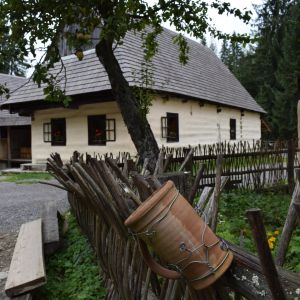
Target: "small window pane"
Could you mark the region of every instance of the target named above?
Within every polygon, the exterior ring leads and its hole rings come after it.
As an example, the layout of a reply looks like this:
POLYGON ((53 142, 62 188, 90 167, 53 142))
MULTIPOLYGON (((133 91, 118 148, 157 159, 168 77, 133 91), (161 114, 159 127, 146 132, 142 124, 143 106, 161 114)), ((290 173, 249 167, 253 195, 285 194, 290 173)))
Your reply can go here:
POLYGON ((176 113, 167 113, 167 142, 178 142, 179 140, 179 127, 178 114, 176 113))
POLYGON ((161 117, 161 130, 162 138, 167 138, 167 117, 161 117))
POLYGON ((236 119, 230 119, 230 140, 236 140, 236 119))
POLYGON ((66 122, 65 118, 61 118, 57 119, 51 119, 51 144, 55 146, 65 146, 66 144, 66 122))
POLYGON ((116 141, 116 132, 115 123, 115 119, 106 119, 106 141, 116 141))
POLYGON ((44 123, 43 126, 43 138, 44 142, 51 142, 51 123, 44 123))
POLYGON ((106 116, 104 115, 96 115, 94 116, 88 116, 88 141, 89 145, 106 145, 106 116))

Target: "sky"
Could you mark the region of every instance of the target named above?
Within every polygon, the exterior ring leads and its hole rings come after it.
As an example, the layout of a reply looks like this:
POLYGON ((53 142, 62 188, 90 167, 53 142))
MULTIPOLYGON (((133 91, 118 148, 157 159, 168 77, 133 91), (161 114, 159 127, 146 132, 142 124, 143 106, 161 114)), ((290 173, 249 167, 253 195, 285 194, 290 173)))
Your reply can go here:
MULTIPOLYGON (((240 20, 232 16, 220 15, 218 15, 216 11, 210 13, 211 17, 214 21, 215 25, 216 23, 217 28, 222 30, 226 33, 232 33, 235 31, 238 33, 249 33, 251 29, 251 28, 250 24, 247 25, 240 20)), ((252 17, 254 21, 256 15, 254 10, 253 8, 253 4, 258 5, 263 3, 263 0, 228 0, 228 2, 230 2, 232 7, 239 8, 240 10, 247 9, 245 10, 250 10, 254 13, 252 17)))
MULTIPOLYGON (((250 24, 247 25, 237 18, 236 18, 232 16, 220 15, 216 12, 217 11, 212 9, 209 13, 210 16, 213 20, 218 29, 222 30, 226 33, 231 33, 235 31, 239 33, 244 33, 248 32, 249 33, 251 28, 250 24)), ((239 8, 241 10, 245 9, 247 10, 251 10, 253 13, 253 19, 255 19, 255 12, 253 8, 253 5, 258 5, 263 3, 263 0, 227 0, 231 5, 231 6, 235 8, 239 8)), ((150 5, 154 3, 158 1, 154 0, 146 0, 150 5)), ((167 23, 166 22, 165 26, 171 29, 173 28, 167 23)), ((212 0, 207 0, 208 2, 212 2, 212 0)))
MULTIPOLYGON (((241 10, 248 10, 252 11, 252 20, 247 24, 235 17, 230 15, 231 16, 223 15, 219 15, 216 10, 211 9, 211 11, 209 11, 209 15, 217 29, 221 30, 222 32, 230 34, 234 32, 242 34, 245 33, 250 33, 252 28, 251 24, 256 18, 256 14, 253 5, 258 5, 262 4, 264 0, 227 0, 231 5, 232 7, 237 8, 241 10)), ((217 50, 219 50, 221 45, 221 41, 212 40, 217 44, 217 50)), ((166 22, 165 26, 173 30, 175 29, 166 22)), ((211 40, 210 36, 206 36, 208 44, 210 44, 211 40)), ((148 0, 147 3, 154 3, 156 0, 148 0)), ((207 1, 212 2, 212 0, 207 1)))
MULTIPOLYGON (((251 33, 251 22, 248 24, 243 23, 242 21, 237 18, 233 17, 234 16, 219 15, 216 11, 212 10, 209 14, 217 28, 217 29, 221 30, 226 33, 233 33, 234 31, 238 33, 251 33)), ((263 3, 263 0, 226 0, 231 3, 231 6, 236 8, 250 10, 254 13, 253 14, 252 19, 255 20, 256 16, 253 8, 253 4, 258 5, 263 3)), ((39 52, 37 56, 36 61, 32 61, 33 66, 40 58, 43 52, 39 52)), ((217 51, 220 49, 221 42, 215 41, 214 39, 214 43, 216 43, 217 51)), ((33 71, 33 68, 30 68, 27 73, 27 77, 31 75, 33 71)), ((150 5, 156 2, 156 0, 146 0, 150 5)), ((164 26, 173 30, 175 29, 167 23, 164 26)), ((208 45, 210 44, 211 40, 209 36, 207 36, 208 45)), ((210 2, 211 0, 207 0, 210 2)))

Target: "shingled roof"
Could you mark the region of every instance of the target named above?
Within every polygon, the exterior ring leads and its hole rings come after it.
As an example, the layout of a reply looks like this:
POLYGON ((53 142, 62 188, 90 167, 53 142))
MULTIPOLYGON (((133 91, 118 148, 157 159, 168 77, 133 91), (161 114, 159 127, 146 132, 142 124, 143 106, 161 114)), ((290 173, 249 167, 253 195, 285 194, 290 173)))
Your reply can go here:
MULTIPOLYGON (((17 113, 11 114, 10 114, 8 110, 0 110, 0 127, 3 126, 15 126, 30 125, 31 123, 31 118, 27 117, 20 117, 17 113)), ((4 84, 12 91, 19 87, 26 82, 26 78, 9 75, 0 73, 0 84, 4 84)), ((6 99, 4 96, 0 95, 0 106, 6 99)))
MULTIPOLYGON (((171 93, 205 101, 262 113, 265 112, 256 102, 228 69, 220 60, 213 51, 193 40, 187 39, 189 47, 189 62, 185 65, 180 64, 178 56, 178 46, 174 44, 172 40, 176 33, 166 29, 157 38, 159 45, 159 51, 153 59, 152 67, 154 84, 152 88, 157 91, 171 93)), ((79 62, 75 55, 66 56, 63 59, 66 69, 67 78, 66 89, 66 94, 71 96, 80 94, 110 90, 111 88, 106 72, 96 56, 94 50, 87 50, 83 60, 79 62)), ((139 82, 141 67, 143 60, 143 51, 141 37, 140 33, 129 32, 126 36, 123 44, 117 47, 115 54, 119 62, 126 79, 130 85, 137 85, 139 82)), ((30 82, 22 88, 11 95, 10 99, 4 105, 33 101, 42 100, 44 97, 42 88, 38 88, 33 82, 30 82)), ((59 70, 61 66, 58 63, 53 71, 59 70)), ((60 83, 64 85, 64 80, 60 83)))

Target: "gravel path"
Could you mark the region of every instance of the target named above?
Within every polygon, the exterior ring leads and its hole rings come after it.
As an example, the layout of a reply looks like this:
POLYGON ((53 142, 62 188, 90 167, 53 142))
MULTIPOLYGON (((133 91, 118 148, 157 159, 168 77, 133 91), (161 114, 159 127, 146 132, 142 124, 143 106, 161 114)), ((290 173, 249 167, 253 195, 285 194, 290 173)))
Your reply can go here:
POLYGON ((65 191, 54 187, 38 183, 26 184, 20 184, 5 182, 0 182, 0 300, 7 299, 3 293, 3 289, 6 279, 7 273, 18 232, 21 224, 36 219, 40 217, 45 203, 51 201, 55 201, 60 212, 63 213, 69 209, 69 205, 67 201, 67 195, 65 191))
POLYGON ((33 220, 41 216, 41 214, 44 204, 49 201, 54 201, 58 204, 58 209, 62 212, 66 211, 68 207, 67 199, 67 195, 65 191, 54 187, 38 183, 28 184, 18 184, 6 182, 0 182, 0 234, 9 230, 18 230, 21 224, 28 221, 33 220))

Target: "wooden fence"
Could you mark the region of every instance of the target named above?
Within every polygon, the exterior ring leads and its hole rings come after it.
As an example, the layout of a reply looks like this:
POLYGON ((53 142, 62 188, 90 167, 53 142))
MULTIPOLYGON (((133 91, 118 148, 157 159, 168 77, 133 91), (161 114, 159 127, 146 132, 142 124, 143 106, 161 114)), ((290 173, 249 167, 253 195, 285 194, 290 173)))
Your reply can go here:
POLYGON ((231 184, 236 184, 239 188, 255 189, 259 189, 288 181, 289 173, 292 181, 294 176, 293 169, 300 166, 298 155, 299 150, 296 141, 259 141, 246 141, 235 143, 229 142, 225 142, 217 144, 207 145, 201 145, 191 148, 165 148, 166 154, 172 154, 172 159, 168 170, 175 171, 185 158, 190 149, 193 149, 193 156, 189 167, 194 176, 196 171, 202 163, 205 165, 205 170, 204 175, 200 183, 200 188, 207 186, 214 186, 216 174, 216 160, 218 155, 223 155, 222 172, 223 176, 229 176, 231 184), (288 172, 289 168, 292 171, 288 172))
MULTIPOLYGON (((159 183, 154 176, 149 176, 147 181, 143 176, 136 174, 135 181, 129 178, 125 159, 122 170, 118 168, 113 160, 98 160, 89 156, 85 157, 76 152, 68 163, 64 164, 57 154, 48 159, 48 168, 64 189, 68 191, 71 207, 81 227, 88 237, 95 250, 103 279, 103 283, 107 290, 106 299, 110 300, 152 300, 156 299, 165 300, 194 300, 207 299, 211 300, 224 299, 228 300, 234 291, 234 298, 239 300, 243 296, 249 299, 273 299, 258 258, 248 253, 236 246, 228 243, 228 247, 234 254, 234 262, 224 276, 211 287, 202 291, 195 291, 184 277, 176 280, 167 279, 159 276, 152 272, 145 262, 139 250, 139 244, 137 238, 124 225, 124 220, 148 197, 148 193, 152 194, 156 189, 159 183)), ((298 275, 277 267, 278 276, 289 299, 295 299, 300 285, 300 279, 298 275)), ((211 205, 212 201, 209 200, 207 205, 211 205)))
MULTIPOLYGON (((177 171, 190 151, 192 150, 192 155, 190 161, 185 167, 186 171, 191 171, 194 177, 202 164, 205 165, 204 175, 200 182, 199 186, 200 190, 206 186, 214 186, 216 174, 216 160, 218 155, 222 155, 223 159, 222 168, 222 175, 229 177, 229 182, 240 188, 251 189, 256 190, 284 183, 289 183, 291 192, 293 188, 294 174, 293 170, 300 167, 298 141, 275 141, 254 140, 250 141, 243 141, 237 142, 227 141, 220 143, 200 145, 193 147, 186 147, 178 148, 162 147, 166 161, 168 156, 171 156, 168 166, 167 171, 172 172, 177 171)), ((103 155, 108 156, 117 160, 122 167, 125 156, 127 161, 132 162, 131 155, 128 153, 119 153, 117 156, 110 154, 103 155)))

